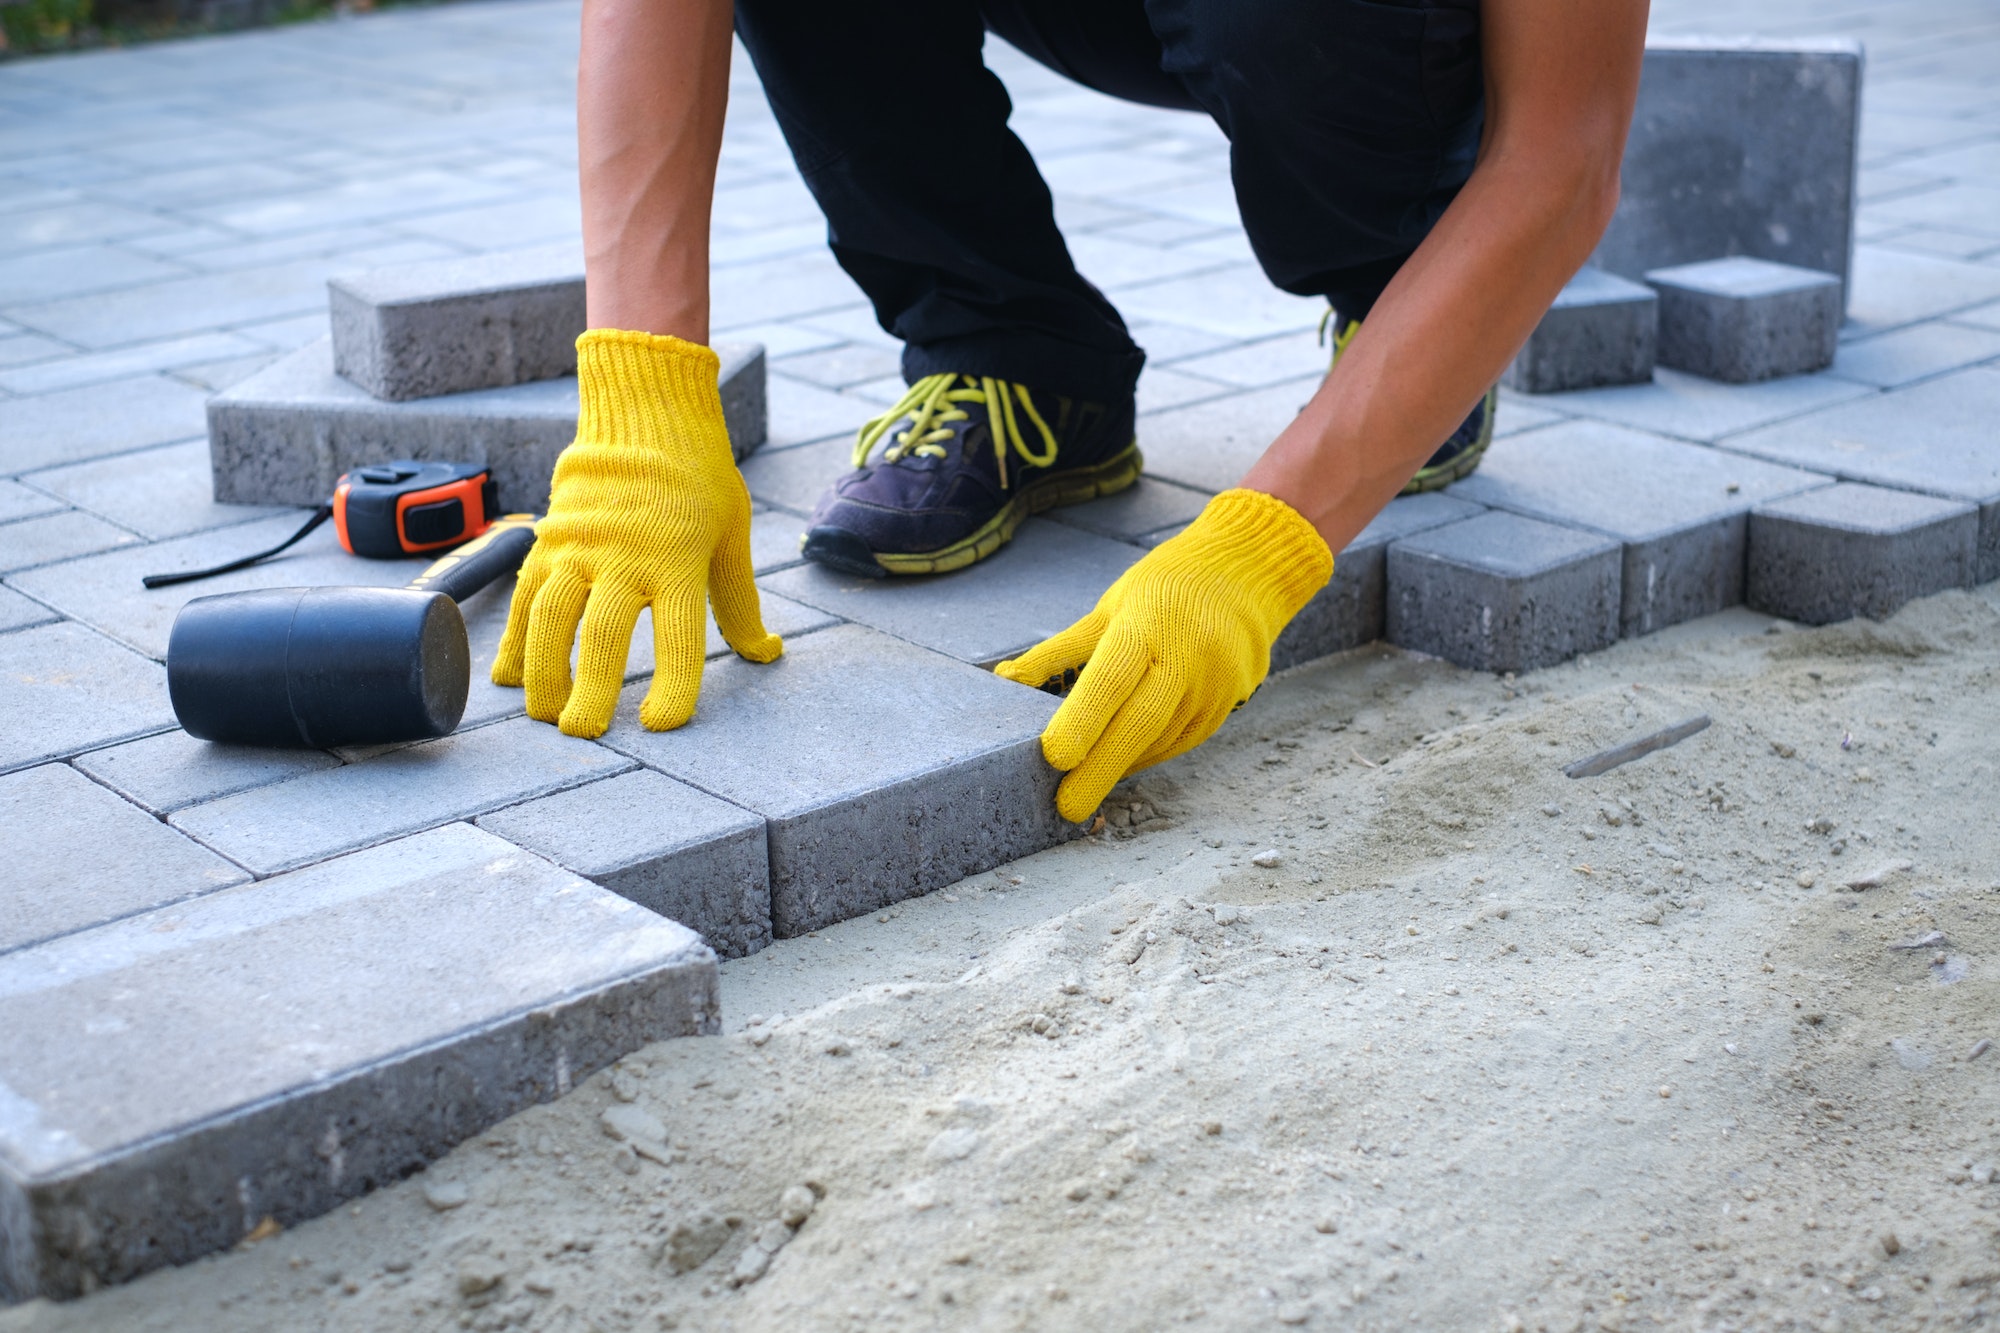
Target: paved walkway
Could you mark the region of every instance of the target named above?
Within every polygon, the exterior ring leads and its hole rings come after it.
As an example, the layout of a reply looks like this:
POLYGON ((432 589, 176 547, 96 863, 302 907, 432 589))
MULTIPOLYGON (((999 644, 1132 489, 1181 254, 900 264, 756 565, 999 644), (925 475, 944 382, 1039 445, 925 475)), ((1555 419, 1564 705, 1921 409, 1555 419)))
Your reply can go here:
MULTIPOLYGON (((726 796, 733 764, 768 784, 793 738, 758 732, 727 756, 690 753, 688 734, 580 743, 514 716, 519 696, 476 686, 471 720, 492 722, 444 742, 453 762, 430 766, 376 753, 280 755, 215 763, 172 731, 161 666, 172 605, 138 595, 138 572, 242 551, 296 517, 210 501, 202 400, 325 332, 325 279, 396 262, 520 248, 576 235, 573 94, 576 6, 564 0, 489 1, 0 67, 0 815, 0 847, 27 915, 0 913, 0 970, 34 971, 18 946, 215 889, 188 911, 221 921, 245 879, 289 872, 356 846, 514 805, 508 816, 410 841, 472 862, 579 816, 551 792, 593 781, 626 804, 587 803, 623 836, 678 836, 705 819, 717 849, 748 837, 719 802, 668 809, 659 793, 691 766, 726 796), (91 893, 38 893, 37 885, 72 883, 91 893)), ((1896 5, 1661 5, 1660 30, 1859 35, 1869 44, 1860 223, 1849 327, 1829 373, 1733 388, 1663 371, 1647 386, 1505 401, 1502 433, 1547 429, 1575 417, 1707 444, 1782 422, 1824 444, 1861 410, 1920 430, 1954 415, 1977 431, 2000 410, 2000 14, 1988 4, 1918 0, 1896 5)), ((1208 491, 1228 486, 1310 391, 1325 363, 1313 333, 1321 309, 1266 285, 1235 221, 1222 138, 1203 118, 1121 105, 1071 86, 995 45, 989 54, 1016 98, 1015 124, 1041 161, 1081 268, 1117 300, 1152 357, 1141 387, 1141 439, 1173 451, 1180 486, 1154 481, 1110 534, 1138 544, 1192 516, 1208 491)), ((785 522, 842 469, 854 425, 900 391, 895 349, 823 247, 823 229, 748 70, 739 60, 716 208, 716 336, 764 343, 771 358, 771 437, 747 468, 778 552, 785 522)), ((884 653, 922 656, 928 708, 885 753, 817 754, 795 801, 824 805, 841 769, 943 763, 975 717, 1006 733, 1006 761, 965 776, 967 799, 1030 782, 1035 699, 961 664, 962 683, 899 638, 975 664, 1019 644, 978 642, 993 582, 973 573, 907 597, 893 639, 819 615, 782 597, 799 570, 766 580, 798 643, 794 670, 869 687, 884 653), (1008 709, 953 701, 1009 687, 1008 709)), ((1051 524, 1033 540, 1066 551, 1085 603, 1138 549, 1051 524)), ((400 581, 340 555, 322 531, 264 582, 400 581)), ((802 927, 835 910, 802 889, 772 813, 771 901, 802 927)), ((690 981, 688 1024, 709 1022, 706 994, 690 981)), ((319 883, 301 870, 283 891, 305 904, 319 883)), ((490 649, 500 611, 488 606, 474 643, 490 649)), ((762 705, 746 685, 738 709, 753 730, 762 705)), ((303 1074, 273 1067, 273 1088, 303 1074)), ((830 685, 814 706, 843 707, 830 685)), ((962 848, 974 860, 1018 853, 962 848)))

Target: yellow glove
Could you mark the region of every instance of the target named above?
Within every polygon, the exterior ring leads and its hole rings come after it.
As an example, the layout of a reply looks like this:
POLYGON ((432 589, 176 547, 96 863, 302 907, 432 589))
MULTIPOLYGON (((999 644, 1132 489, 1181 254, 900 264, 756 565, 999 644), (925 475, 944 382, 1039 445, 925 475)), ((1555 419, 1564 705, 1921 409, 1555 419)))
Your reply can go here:
POLYGON ((618 330, 592 330, 577 339, 580 409, 577 436, 555 463, 549 512, 536 526, 536 542, 521 572, 491 677, 500 686, 526 685, 526 713, 576 736, 597 737, 607 729, 616 707, 636 619, 648 604, 652 609, 657 665, 639 718, 652 731, 681 727, 694 713, 704 661, 706 600, 726 641, 742 658, 763 664, 782 654, 782 640, 764 629, 750 558, 750 500, 729 448, 718 388, 719 361, 713 350, 675 338, 618 330), (574 686, 569 661, 580 620, 582 633, 574 686))
POLYGON ((1216 495, 1192 525, 1145 556, 1108 589, 1090 615, 1018 658, 1000 663, 996 673, 1020 683, 1049 688, 1079 672, 1073 690, 1042 733, 1043 753, 1052 766, 1067 773, 1056 798, 1059 812, 1072 823, 1086 820, 1122 777, 1190 750, 1211 735, 1268 675, 1270 647, 1282 629, 1331 577, 1333 556, 1315 529, 1288 504, 1262 492, 1238 489, 1216 495))

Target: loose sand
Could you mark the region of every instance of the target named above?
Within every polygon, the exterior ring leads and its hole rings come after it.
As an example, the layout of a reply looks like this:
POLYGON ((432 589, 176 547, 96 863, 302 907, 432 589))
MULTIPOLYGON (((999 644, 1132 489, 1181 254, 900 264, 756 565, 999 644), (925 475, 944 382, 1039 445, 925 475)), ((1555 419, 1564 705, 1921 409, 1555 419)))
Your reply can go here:
POLYGON ((1273 680, 1212 744, 1126 788, 1161 814, 723 968, 727 1036, 665 1043, 494 1129, 412 1180, 242 1250, 57 1308, 39 1304, 0 1315, 2 1330, 1021 1328, 1952 1328, 2000 1313, 2000 1050, 2000 884, 2000 593, 1930 598, 1889 623, 1802 631, 1733 612, 1510 683, 1376 648, 1273 680), (1563 763, 1700 712, 1715 725, 1680 745, 1595 779, 1566 779, 1563 763))

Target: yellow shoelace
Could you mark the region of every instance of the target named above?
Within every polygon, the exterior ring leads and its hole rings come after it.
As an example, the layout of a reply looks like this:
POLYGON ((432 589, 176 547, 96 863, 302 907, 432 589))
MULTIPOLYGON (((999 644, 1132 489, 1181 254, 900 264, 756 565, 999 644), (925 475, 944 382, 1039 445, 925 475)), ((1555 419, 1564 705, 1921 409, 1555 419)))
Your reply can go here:
POLYGON ((944 457, 948 453, 942 445, 952 438, 951 424, 966 420, 969 415, 958 403, 986 404, 1002 489, 1008 486, 1008 455, 1010 449, 1031 466, 1050 467, 1057 455, 1057 442, 1023 385, 993 379, 945 373, 920 378, 894 406, 865 423, 858 436, 852 461, 856 468, 864 466, 873 449, 899 420, 911 417, 911 427, 895 434, 883 456, 891 464, 909 455, 944 457), (1028 447, 1016 417, 1016 403, 1040 435, 1044 448, 1039 455, 1028 447))
MULTIPOLYGON (((1351 320, 1334 332, 1333 349, 1329 362, 1329 368, 1335 363, 1361 328, 1360 320, 1351 320)), ((1322 316, 1318 326, 1318 341, 1321 346, 1326 345, 1326 337, 1329 326, 1335 315, 1334 307, 1329 306, 1322 316)))

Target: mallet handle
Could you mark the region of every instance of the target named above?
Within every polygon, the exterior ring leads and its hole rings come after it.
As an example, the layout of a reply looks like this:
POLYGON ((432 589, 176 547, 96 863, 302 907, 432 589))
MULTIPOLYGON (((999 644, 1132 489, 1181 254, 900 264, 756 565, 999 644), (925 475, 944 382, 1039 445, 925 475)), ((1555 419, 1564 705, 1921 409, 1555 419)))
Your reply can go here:
POLYGON ((460 604, 495 581, 518 570, 533 545, 536 515, 512 514, 495 521, 483 534, 440 558, 407 585, 408 590, 439 593, 460 604))

